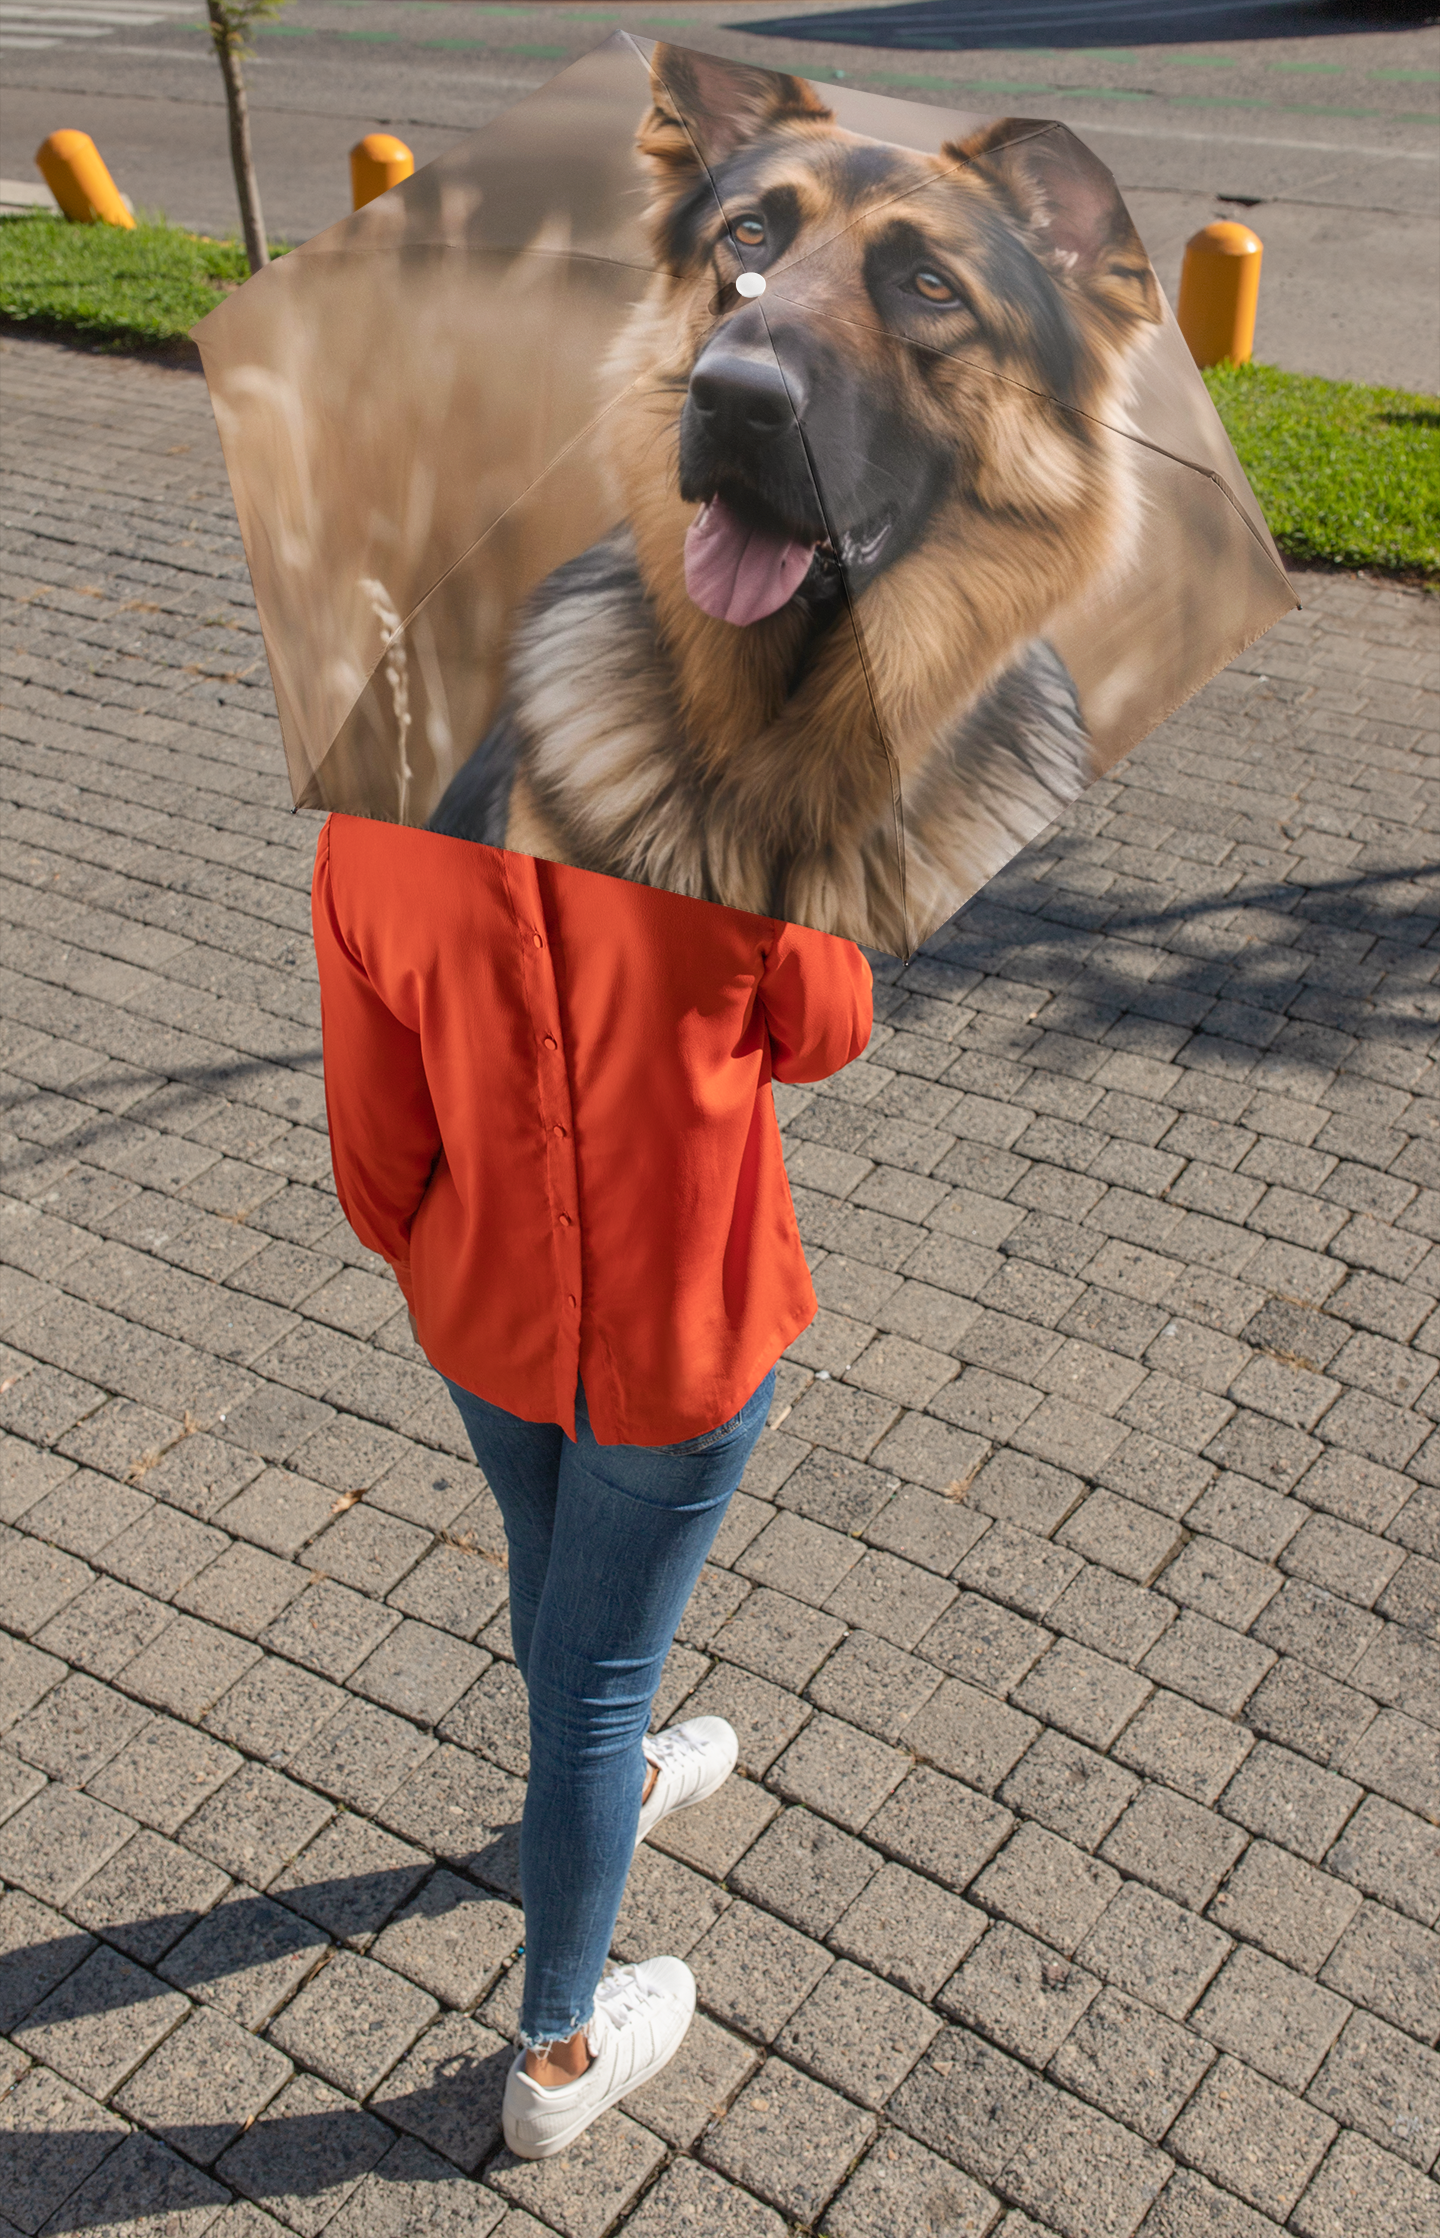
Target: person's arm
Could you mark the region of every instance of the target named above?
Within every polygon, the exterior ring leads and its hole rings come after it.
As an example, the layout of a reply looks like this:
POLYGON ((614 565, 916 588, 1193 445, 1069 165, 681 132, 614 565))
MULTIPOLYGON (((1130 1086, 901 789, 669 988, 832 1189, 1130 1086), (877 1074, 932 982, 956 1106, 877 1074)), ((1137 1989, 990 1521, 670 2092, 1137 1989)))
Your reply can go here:
POLYGON ((862 954, 852 942, 791 925, 784 925, 768 954, 759 992, 770 1036, 774 1074, 782 1083, 816 1082, 836 1072, 862 1053, 872 1033, 872 974, 862 954))
POLYGON ((312 917, 321 992, 325 1091, 334 1177, 341 1207, 358 1238, 392 1265, 408 1305, 413 1305, 409 1266, 411 1227, 441 1148, 440 1133, 423 1066, 421 1039, 383 1001, 343 933, 328 824, 320 836, 312 892, 312 917))

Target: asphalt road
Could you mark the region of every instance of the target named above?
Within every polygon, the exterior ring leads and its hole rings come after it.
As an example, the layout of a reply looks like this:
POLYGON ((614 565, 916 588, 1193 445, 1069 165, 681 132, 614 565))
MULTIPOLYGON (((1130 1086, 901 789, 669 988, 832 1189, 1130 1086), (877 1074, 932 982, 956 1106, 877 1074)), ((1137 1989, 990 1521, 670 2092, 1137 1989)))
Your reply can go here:
MULTIPOLYGON (((1256 355, 1293 369, 1431 391, 1440 388, 1440 231, 1436 227, 1440 29, 1400 27, 1336 34, 1318 7, 1311 36, 1126 48, 874 49, 727 29, 748 13, 740 0, 670 16, 638 6, 481 6, 471 0, 296 0, 276 27, 261 32, 249 79, 267 220, 280 237, 303 238, 346 212, 348 146, 379 125, 402 134, 422 164, 583 51, 616 24, 924 100, 1060 115, 1091 141, 1116 173, 1165 284, 1173 293, 1184 239, 1214 216, 1245 216, 1263 238, 1266 254, 1256 355)), ((33 179, 32 152, 45 133, 64 124, 89 130, 134 202, 211 232, 235 227, 221 89, 197 8, 178 0, 0 0, 0 59, 5 83, 0 174, 33 179)), ((757 23, 778 13, 763 3, 748 11, 757 23)))

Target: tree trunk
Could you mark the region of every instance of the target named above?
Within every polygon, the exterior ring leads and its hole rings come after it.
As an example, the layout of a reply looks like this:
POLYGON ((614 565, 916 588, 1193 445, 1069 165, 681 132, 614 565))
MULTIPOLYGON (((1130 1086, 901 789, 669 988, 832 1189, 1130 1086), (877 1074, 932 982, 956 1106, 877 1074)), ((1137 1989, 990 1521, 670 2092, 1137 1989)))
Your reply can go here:
POLYGON ((207 0, 212 33, 225 87, 231 155, 248 261, 252 274, 267 265, 270 260, 251 142, 247 103, 238 40, 231 31, 216 0, 207 0))

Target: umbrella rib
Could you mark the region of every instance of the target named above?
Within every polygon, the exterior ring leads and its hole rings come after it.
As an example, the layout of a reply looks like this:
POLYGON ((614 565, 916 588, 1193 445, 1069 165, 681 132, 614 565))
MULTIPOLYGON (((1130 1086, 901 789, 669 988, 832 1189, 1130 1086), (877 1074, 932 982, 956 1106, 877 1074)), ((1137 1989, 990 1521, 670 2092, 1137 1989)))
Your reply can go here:
POLYGON ((552 474, 576 447, 587 439, 598 425, 641 384, 641 375, 598 410, 547 462, 543 469, 497 513, 482 531, 465 547, 427 588, 384 641, 382 648, 331 740, 333 746, 373 682, 390 650, 402 639, 438 591, 542 481, 552 474))

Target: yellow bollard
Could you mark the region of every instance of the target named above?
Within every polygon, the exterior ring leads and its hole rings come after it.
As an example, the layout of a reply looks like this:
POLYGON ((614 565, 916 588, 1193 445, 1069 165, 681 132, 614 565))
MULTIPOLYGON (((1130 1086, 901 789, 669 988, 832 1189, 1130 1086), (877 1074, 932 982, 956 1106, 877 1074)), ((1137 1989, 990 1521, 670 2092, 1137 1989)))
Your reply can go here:
POLYGON ((1187 242, 1182 267, 1177 315, 1180 328, 1197 366, 1204 368, 1226 360, 1240 365, 1252 355, 1263 244, 1249 226, 1233 221, 1218 221, 1205 226, 1187 242))
POLYGON ((352 148, 350 155, 353 209, 357 210, 414 173, 413 153, 402 141, 390 134, 376 132, 368 134, 352 148))
POLYGON ((34 161, 68 221, 80 223, 99 222, 123 228, 133 228, 135 221, 120 195, 91 137, 80 130, 64 129, 50 134, 37 151, 34 161))

